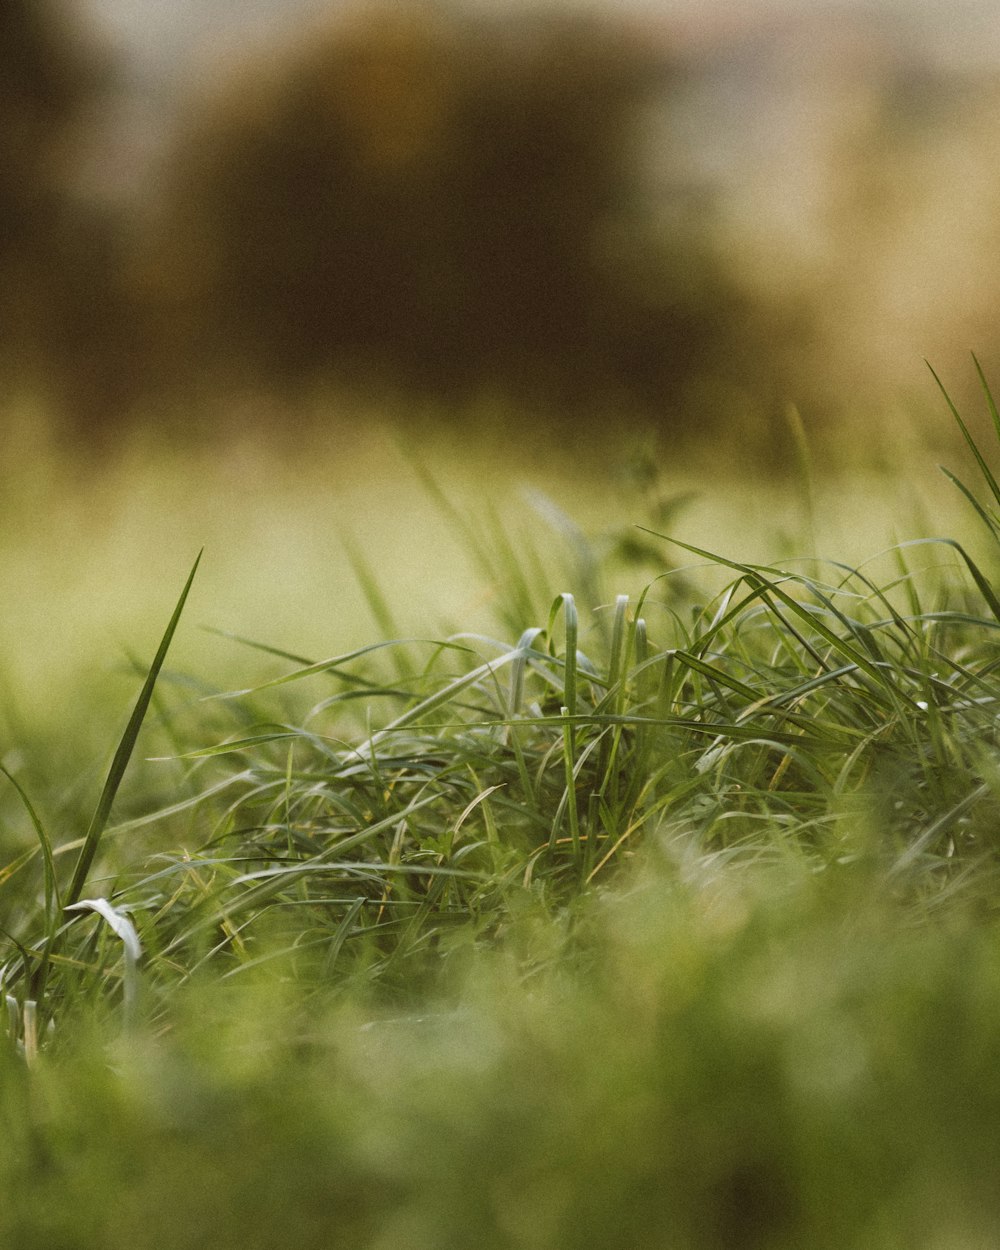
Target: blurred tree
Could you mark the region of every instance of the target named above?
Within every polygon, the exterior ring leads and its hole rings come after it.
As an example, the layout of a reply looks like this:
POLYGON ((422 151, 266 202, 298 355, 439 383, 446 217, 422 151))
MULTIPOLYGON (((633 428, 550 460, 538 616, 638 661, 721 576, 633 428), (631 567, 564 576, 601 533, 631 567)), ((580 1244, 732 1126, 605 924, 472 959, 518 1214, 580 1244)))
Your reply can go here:
POLYGON ((295 388, 323 377, 363 381, 377 378, 436 397, 495 392, 558 405, 605 407, 612 393, 633 403, 681 408, 681 391, 704 372, 736 374, 753 359, 748 309, 711 253, 702 218, 690 231, 661 232, 637 209, 644 158, 640 122, 653 101, 665 108, 672 71, 668 58, 617 21, 563 12, 498 19, 418 4, 360 9, 313 34, 282 59, 269 49, 201 102, 178 137, 163 191, 159 234, 147 268, 150 302, 162 310, 165 378, 193 360, 203 375, 295 388))
POLYGON ((0 386, 28 388, 51 400, 71 402, 82 395, 99 400, 92 382, 106 354, 98 340, 108 326, 114 277, 110 262, 112 224, 80 201, 74 186, 82 141, 105 70, 92 46, 84 40, 71 11, 56 0, 4 0, 0 7, 0 321, 0 386))
POLYGON ((38 212, 44 212, 59 180, 67 135, 90 84, 87 68, 78 56, 51 0, 6 0, 0 8, 0 228, 0 257, 7 262, 32 234, 38 212))

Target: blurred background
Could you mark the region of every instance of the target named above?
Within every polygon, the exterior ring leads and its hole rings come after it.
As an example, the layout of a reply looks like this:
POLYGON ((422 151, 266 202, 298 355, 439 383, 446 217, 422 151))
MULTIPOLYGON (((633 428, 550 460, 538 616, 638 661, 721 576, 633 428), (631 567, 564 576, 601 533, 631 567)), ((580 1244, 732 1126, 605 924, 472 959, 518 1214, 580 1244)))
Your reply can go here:
POLYGON ((465 2, 289 0, 6 0, 0 14, 0 381, 7 404, 27 398, 84 444, 103 445, 136 421, 200 431, 356 419, 375 408, 403 423, 520 423, 554 433, 648 428, 669 439, 726 435, 768 463, 787 438, 783 413, 793 402, 816 435, 933 400, 922 356, 963 387, 970 347, 990 366, 1000 284, 1000 30, 988 0, 728 3, 685 0, 465 2))
MULTIPOLYGON (((1000 29, 990 0, 755 0, 454 0, 4 0, 0 10, 0 643, 7 715, 64 717, 84 670, 105 681, 110 634, 147 654, 199 545, 209 546, 190 611, 199 620, 314 655, 369 641, 375 624, 354 585, 350 552, 360 550, 404 611, 400 629, 472 627, 493 591, 456 550, 454 516, 473 515, 489 492, 526 478, 588 529, 672 516, 670 498, 715 473, 714 496, 693 508, 686 538, 767 559, 832 500, 847 519, 839 531, 828 506, 818 538, 833 556, 863 554, 900 519, 894 491, 912 470, 923 503, 932 497, 911 456, 949 441, 953 426, 921 358, 931 360, 974 425, 983 407, 968 350, 996 377, 1000 260, 1000 29), (779 471, 802 466, 803 431, 816 465, 851 464, 853 475, 796 494, 779 471), (442 476, 458 512, 430 507, 412 456, 442 476)), ((511 495, 486 526, 516 547, 521 526, 554 551, 537 514, 511 495)))

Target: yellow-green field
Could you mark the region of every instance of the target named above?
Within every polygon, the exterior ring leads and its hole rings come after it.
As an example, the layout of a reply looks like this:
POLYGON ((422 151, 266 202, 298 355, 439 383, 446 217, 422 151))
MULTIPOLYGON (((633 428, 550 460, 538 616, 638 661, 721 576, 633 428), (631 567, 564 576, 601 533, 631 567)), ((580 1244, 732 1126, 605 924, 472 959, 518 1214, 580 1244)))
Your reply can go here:
MULTIPOLYGON (((439 435, 408 451, 389 428, 350 429, 350 423, 282 443, 248 437, 209 447, 183 447, 137 435, 113 453, 90 458, 54 442, 46 427, 22 415, 7 434, 9 452, 0 471, 0 589, 0 668, 8 700, 23 719, 47 724, 77 720, 76 696, 104 689, 128 699, 126 652, 147 660, 195 554, 204 546, 205 555, 170 663, 212 685, 245 684, 248 664, 257 676, 264 661, 201 627, 239 634, 295 653, 322 658, 381 637, 351 565, 349 550, 359 552, 377 579, 401 635, 440 636, 459 630, 496 630, 492 608, 499 589, 471 555, 466 537, 421 480, 420 467, 429 470, 449 500, 488 544, 492 527, 545 560, 553 590, 576 589, 572 543, 539 494, 601 548, 602 536, 657 522, 629 464, 637 448, 612 439, 604 453, 513 438, 489 443, 439 435)), ((763 561, 813 555, 859 563, 896 541, 969 528, 956 493, 937 470, 933 456, 909 445, 897 470, 821 465, 808 486, 799 474, 777 479, 736 471, 738 448, 678 457, 665 450, 655 457, 656 496, 689 495, 670 533, 733 558, 763 561)), ((636 593, 661 570, 651 563, 621 571, 607 591, 636 593)), ((663 543, 663 569, 684 558, 663 543)))

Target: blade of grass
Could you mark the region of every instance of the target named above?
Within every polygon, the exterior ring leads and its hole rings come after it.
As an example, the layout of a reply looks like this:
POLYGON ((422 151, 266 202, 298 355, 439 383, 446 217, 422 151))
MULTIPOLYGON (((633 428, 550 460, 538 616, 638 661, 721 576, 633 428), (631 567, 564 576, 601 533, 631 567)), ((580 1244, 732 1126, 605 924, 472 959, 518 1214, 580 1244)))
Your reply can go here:
POLYGON ((578 615, 574 596, 569 593, 563 593, 557 596, 550 611, 547 632, 551 644, 554 637, 553 630, 555 619, 560 609, 563 609, 565 618, 565 645, 563 695, 562 700, 570 717, 576 716, 577 692, 577 661, 578 615))
POLYGON ((79 901, 66 907, 66 911, 92 911, 100 915, 123 944, 124 960, 123 987, 123 1006, 124 1024, 126 1032, 132 1031, 136 1023, 139 993, 139 974, 138 965, 142 955, 142 948, 132 921, 122 909, 114 907, 105 897, 79 901))
POLYGON ((973 351, 972 358, 988 407, 998 440, 1000 440, 1000 414, 979 360, 973 351))
POLYGON ((84 842, 64 899, 64 908, 71 907, 79 901, 110 815, 111 809, 130 759, 158 677, 181 616, 202 556, 199 552, 163 636, 114 757, 94 814, 84 838, 84 842))
POLYGON ((995 618, 1000 622, 1000 601, 982 571, 965 550, 963 546, 955 540, 942 538, 942 539, 931 540, 953 548, 959 554, 995 618))
POLYGON ((1000 523, 997 518, 990 514, 969 489, 958 477, 942 465, 941 472, 963 495, 986 526, 994 540, 1000 541, 1000 523))
POLYGON ((0 763, 0 771, 10 782, 16 791, 33 825, 44 861, 45 899, 46 916, 52 924, 61 909, 58 882, 55 866, 51 841, 35 809, 23 787, 4 765, 0 763))
MULTIPOLYGON (((941 392, 985 480, 996 502, 1000 505, 1000 486, 981 453, 967 426, 959 413, 957 408, 933 367, 927 362, 925 362, 941 392)), ((980 377, 986 390, 991 409, 995 414, 995 407, 980 369, 980 377)), ((1000 433, 1000 418, 995 417, 998 427, 1000 433)))
POLYGON ((617 595, 613 620, 607 678, 612 711, 619 714, 623 711, 625 703, 625 683, 624 674, 627 663, 627 655, 629 639, 628 620, 629 595, 617 595))
POLYGON ((453 642, 414 638, 398 638, 367 645, 321 661, 310 663, 303 667, 253 687, 208 696, 209 699, 238 699, 319 674, 336 671, 338 676, 343 665, 351 661, 384 649, 416 644, 432 646, 438 649, 446 648, 463 651, 469 649, 453 642))
POLYGON ((507 716, 512 720, 520 713, 523 699, 527 657, 539 635, 543 632, 540 627, 532 627, 522 633, 515 649, 515 656, 512 666, 507 704, 507 716))

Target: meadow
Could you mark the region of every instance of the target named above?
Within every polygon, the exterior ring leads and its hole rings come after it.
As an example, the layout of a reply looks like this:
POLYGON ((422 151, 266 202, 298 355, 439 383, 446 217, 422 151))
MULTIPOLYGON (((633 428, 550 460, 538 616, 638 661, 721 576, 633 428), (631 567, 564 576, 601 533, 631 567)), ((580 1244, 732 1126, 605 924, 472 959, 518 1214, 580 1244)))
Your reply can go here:
POLYGON ((7 1037, 0 1049, 0 1241, 17 1246, 220 1246, 792 1248, 974 1250, 995 1244, 1000 1215, 995 1138, 1000 1107, 996 705, 1000 488, 994 475, 1000 421, 985 391, 988 438, 967 436, 942 396, 941 421, 960 430, 944 475, 914 446, 838 470, 800 442, 790 479, 739 473, 739 448, 684 463, 640 446, 615 456, 498 438, 496 446, 407 448, 378 428, 292 449, 237 442, 182 454, 140 438, 100 464, 81 465, 23 421, 5 471, 0 920, 7 1037))

